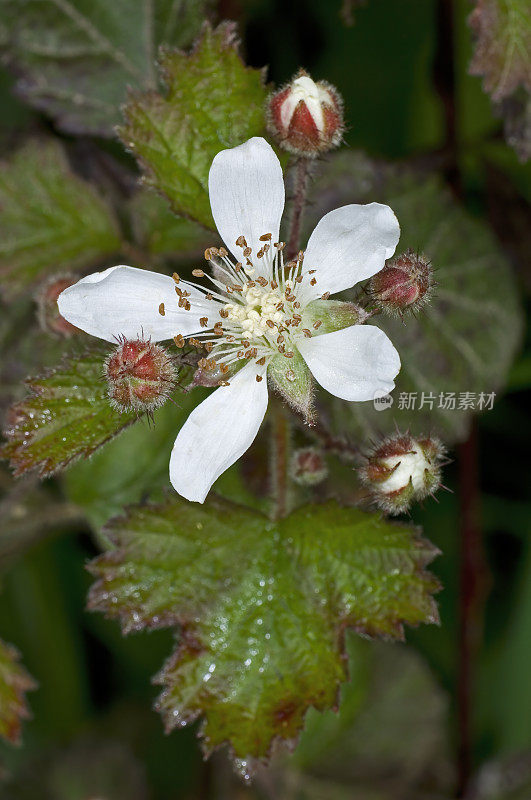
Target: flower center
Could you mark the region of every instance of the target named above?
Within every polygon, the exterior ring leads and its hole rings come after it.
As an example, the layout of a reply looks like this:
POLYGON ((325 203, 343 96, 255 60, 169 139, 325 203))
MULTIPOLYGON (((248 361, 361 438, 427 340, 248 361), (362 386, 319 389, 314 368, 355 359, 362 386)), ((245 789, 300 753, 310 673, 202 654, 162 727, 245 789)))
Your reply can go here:
POLYGON ((243 330, 253 336, 261 336, 268 333, 268 319, 275 324, 275 330, 282 319, 282 314, 279 309, 283 299, 277 290, 266 291, 260 288, 245 285, 242 291, 241 302, 225 304, 224 308, 228 313, 228 321, 239 323, 243 330))
MULTIPOLYGON (((195 277, 208 277, 216 289, 210 292, 196 284, 191 284, 205 293, 205 299, 213 302, 212 314, 200 319, 200 325, 208 329, 189 339, 189 344, 207 349, 208 357, 199 360, 199 367, 207 371, 219 371, 222 385, 233 364, 243 361, 254 360, 258 367, 256 379, 260 382, 272 357, 280 355, 289 360, 295 356, 296 341, 302 337, 312 337, 312 330, 302 327, 302 310, 306 304, 302 290, 304 284, 315 285, 314 270, 302 273, 303 255, 301 251, 294 260, 284 263, 283 251, 284 243, 271 243, 272 234, 265 234, 259 238, 263 244, 254 257, 243 236, 237 238, 236 245, 242 249, 243 261, 233 262, 225 248, 209 248, 204 256, 213 266, 213 275, 209 276, 201 270, 192 270, 195 277), (263 274, 255 277, 258 270, 263 274)), ((190 308, 189 294, 176 285, 180 307, 190 308)), ((183 336, 174 338, 179 347, 184 344, 183 336)), ((314 325, 315 329, 321 324, 317 321, 314 325)), ((288 379, 292 371, 287 368, 288 379)))

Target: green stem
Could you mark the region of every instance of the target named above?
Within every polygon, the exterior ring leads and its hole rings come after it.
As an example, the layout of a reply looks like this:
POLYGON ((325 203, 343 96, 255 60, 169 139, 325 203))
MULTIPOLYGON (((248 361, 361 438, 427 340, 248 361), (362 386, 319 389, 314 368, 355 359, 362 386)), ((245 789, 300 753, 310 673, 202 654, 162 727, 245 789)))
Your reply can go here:
POLYGON ((289 496, 289 467, 291 443, 291 423, 280 401, 275 398, 272 403, 271 424, 271 489, 273 502, 272 515, 273 519, 278 520, 288 515, 290 509, 289 496))

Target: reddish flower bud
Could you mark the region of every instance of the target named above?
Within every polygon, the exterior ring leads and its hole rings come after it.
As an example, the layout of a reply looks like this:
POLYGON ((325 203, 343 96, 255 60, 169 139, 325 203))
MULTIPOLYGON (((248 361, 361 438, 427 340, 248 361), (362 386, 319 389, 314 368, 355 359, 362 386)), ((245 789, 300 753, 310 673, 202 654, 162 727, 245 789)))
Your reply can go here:
POLYGON ((57 304, 57 299, 63 290, 76 283, 80 277, 70 274, 60 274, 49 277, 39 288, 35 296, 35 301, 37 304, 37 318, 40 326, 43 331, 63 337, 69 337, 76 333, 80 332, 78 328, 73 325, 61 316, 57 304))
POLYGON ((408 510, 412 502, 423 499, 429 494, 433 495, 440 485, 442 460, 446 451, 442 444, 437 438, 424 436, 415 439, 407 433, 386 438, 370 452, 359 471, 362 480, 368 488, 373 501, 378 507, 391 514, 398 514, 408 510))
POLYGON ((291 82, 270 96, 267 108, 267 119, 268 129, 283 149, 300 156, 314 157, 335 147, 340 143, 344 129, 342 99, 335 87, 324 81, 315 82, 302 69, 291 82))
POLYGON ((108 356, 105 362, 104 372, 108 382, 108 394, 112 405, 120 411, 151 411, 165 403, 169 396, 177 376, 177 372, 167 351, 159 345, 140 339, 122 341, 113 353, 108 356))
POLYGON ((406 310, 416 311, 428 302, 433 285, 433 270, 429 261, 425 256, 416 254, 409 248, 406 252, 388 261, 382 270, 371 278, 368 289, 371 296, 382 309, 399 314, 406 310))
POLYGON ((327 466, 322 451, 312 447, 297 449, 293 454, 291 462, 291 474, 294 481, 300 485, 311 486, 316 485, 325 479, 328 473, 327 466))

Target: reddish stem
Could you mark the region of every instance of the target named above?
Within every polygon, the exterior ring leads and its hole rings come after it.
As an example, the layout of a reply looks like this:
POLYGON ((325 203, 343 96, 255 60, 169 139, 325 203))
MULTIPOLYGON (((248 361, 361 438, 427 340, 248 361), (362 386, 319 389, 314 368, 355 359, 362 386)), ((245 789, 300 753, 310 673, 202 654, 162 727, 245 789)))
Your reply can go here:
POLYGON ((435 87, 441 99, 444 113, 444 120, 445 138, 444 149, 446 155, 444 169, 447 182, 458 197, 462 196, 462 184, 459 165, 458 115, 457 114, 455 72, 455 31, 454 8, 453 0, 439 0, 436 10, 437 15, 438 45, 434 60, 433 76, 435 87))
POLYGON ((310 164, 309 159, 303 157, 299 157, 296 162, 294 167, 295 175, 295 181, 289 236, 286 248, 286 254, 288 259, 294 258, 299 251, 303 214, 306 201, 309 175, 309 168, 310 164))
MULTIPOLYGON (((473 708, 476 660, 482 636, 483 614, 486 591, 486 567, 480 523, 480 501, 477 430, 474 424, 468 439, 459 449, 459 490, 461 510, 460 521, 461 550, 460 555, 460 627, 459 638, 457 704, 458 728, 458 774, 457 797, 464 798, 470 781, 472 766, 473 740, 473 708)), ((459 166, 459 131, 456 98, 454 33, 455 27, 453 0, 439 0, 437 6, 438 45, 434 63, 434 83, 442 101, 445 127, 445 178, 456 196, 462 201, 463 190, 459 166)))
POLYGON ((482 637, 484 604, 486 598, 487 570, 480 523, 480 498, 478 444, 477 429, 474 422, 469 438, 459 449, 459 485, 461 521, 460 608, 459 658, 458 675, 458 783, 457 798, 465 797, 470 778, 472 765, 473 721, 472 715, 476 662, 482 637))

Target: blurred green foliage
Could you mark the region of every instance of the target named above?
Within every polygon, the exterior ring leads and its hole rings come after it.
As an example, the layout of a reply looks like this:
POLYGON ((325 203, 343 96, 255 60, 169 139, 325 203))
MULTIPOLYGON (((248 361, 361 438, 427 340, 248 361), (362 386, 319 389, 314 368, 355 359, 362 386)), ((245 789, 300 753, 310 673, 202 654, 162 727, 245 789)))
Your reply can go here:
MULTIPOLYGON (((0 796, 7 799, 82 800, 96 796, 109 800, 171 800, 179 798, 261 798, 341 800, 446 800, 453 795, 457 725, 460 549, 462 531, 458 467, 449 465, 444 479, 450 490, 412 513, 443 553, 432 568, 445 587, 439 598, 441 625, 408 633, 409 648, 349 640, 352 683, 344 688, 341 714, 311 712, 300 748, 291 759, 279 758, 268 773, 259 771, 253 788, 240 784, 220 757, 202 764, 193 729, 178 730, 165 738, 159 718, 148 709, 156 694, 149 681, 173 646, 169 631, 142 632, 123 639, 115 622, 85 612, 85 599, 91 580, 83 567, 105 541, 99 529, 109 516, 167 485, 167 461, 174 435, 187 411, 188 396, 181 394, 178 409, 170 404, 159 412, 154 430, 136 424, 91 458, 74 466, 60 483, 48 483, 22 497, 2 474, 0 637, 21 650, 24 665, 40 686, 28 697, 34 719, 24 724, 24 749, 2 744, 3 783, 0 796), (32 521, 38 512, 44 521, 40 535, 32 521), (147 431, 155 453, 146 448, 147 431)), ((282 84, 302 65, 315 77, 332 81, 345 97, 348 146, 377 157, 441 172, 437 180, 448 180, 479 231, 488 226, 504 256, 498 277, 493 271, 484 292, 506 309, 515 303, 509 268, 529 309, 529 201, 531 197, 531 164, 523 165, 503 140, 502 127, 478 78, 468 73, 474 45, 466 19, 472 7, 468 0, 368 0, 354 9, 354 26, 344 25, 340 0, 303 0, 295 5, 276 0, 244 0, 219 4, 224 14, 238 18, 247 63, 257 68, 269 63, 269 80, 282 84), (443 17, 450 7, 453 21, 448 34, 443 17)), ((473 689, 473 757, 477 775, 469 795, 472 800, 526 800, 531 794, 531 535, 531 434, 527 414, 531 384, 529 336, 512 367, 506 395, 477 420, 480 446, 481 518, 486 554, 485 607, 473 689)), ((65 148, 78 182, 102 178, 112 158, 118 180, 109 200, 122 234, 106 224, 102 255, 116 248, 144 266, 165 256, 168 263, 190 261, 205 245, 203 232, 156 210, 158 199, 139 194, 131 198, 131 160, 117 145, 70 136, 73 131, 108 134, 125 87, 114 82, 118 67, 100 62, 87 90, 92 97, 111 89, 112 113, 87 126, 86 103, 66 109, 53 95, 45 103, 34 99, 40 70, 48 83, 68 74, 68 52, 60 66, 41 49, 45 26, 25 38, 21 10, 36 3, 2 0, 0 7, 9 10, 0 27, 0 40, 7 42, 6 22, 14 20, 18 46, 10 67, 31 63, 30 83, 19 88, 32 99, 33 111, 12 93, 17 79, 4 69, 0 73, 0 141, 6 161, 25 137, 52 137, 65 148), (85 147, 102 155, 84 159, 85 147), (34 108, 51 109, 51 119, 34 108)), ((1 405, 20 397, 20 379, 55 361, 64 344, 36 333, 32 301, 8 301, 3 290, 2 321, 1 405)), ((219 484, 238 499, 263 480, 250 455, 240 471, 232 470, 219 484)), ((139 9, 119 3, 121 35, 134 28, 139 9)), ((17 189, 20 203, 32 192, 32 169, 17 189)), ((190 41, 193 27, 174 30, 170 44, 190 41)), ((152 67, 144 49, 137 55, 148 73, 152 67)), ((511 338, 511 353, 517 339, 514 327, 499 334, 511 338)), ((478 337, 489 325, 488 318, 474 324, 478 337)), ((104 202, 87 193, 86 202, 96 203, 98 215, 104 202)))

